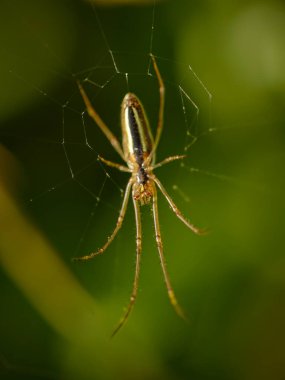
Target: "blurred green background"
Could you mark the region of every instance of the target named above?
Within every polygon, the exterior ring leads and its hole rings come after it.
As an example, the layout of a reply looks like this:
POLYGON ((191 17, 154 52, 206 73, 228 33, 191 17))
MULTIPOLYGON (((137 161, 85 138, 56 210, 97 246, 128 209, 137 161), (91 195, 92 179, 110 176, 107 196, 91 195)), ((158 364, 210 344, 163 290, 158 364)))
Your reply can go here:
POLYGON ((0 252, 1 258, 0 379, 198 379, 284 379, 285 339, 284 180, 284 164, 285 6, 283 1, 190 1, 182 0, 159 2, 155 9, 155 21, 153 25, 153 2, 102 2, 96 10, 119 71, 129 73, 128 87, 124 75, 117 74, 91 5, 78 0, 60 1, 4 1, 0 5, 1 53, 0 134, 2 143, 0 153, 0 252), (70 261, 73 256, 86 254, 102 245, 115 224, 127 175, 99 166, 96 153, 118 162, 118 157, 91 121, 85 120, 88 139, 94 150, 86 148, 81 112, 85 109, 74 80, 87 78, 102 86, 86 85, 86 90, 96 105, 96 109, 115 133, 120 136, 119 113, 121 99, 128 90, 136 92, 144 103, 153 129, 157 120, 158 94, 156 81, 147 74, 152 24, 154 27, 153 50, 166 83, 165 127, 157 155, 159 160, 173 154, 181 154, 191 141, 191 135, 200 136, 195 144, 188 149, 184 168, 174 162, 156 173, 186 216, 196 225, 210 228, 210 233, 203 237, 194 236, 172 213, 161 195, 159 199, 160 219, 168 268, 177 297, 191 319, 188 325, 176 316, 168 301, 155 244, 151 210, 143 207, 143 246, 142 269, 138 299, 128 323, 112 341, 108 338, 129 299, 134 273, 135 249, 135 225, 131 202, 122 230, 104 255, 82 265, 70 261), (178 83, 199 108, 199 120, 192 102, 184 98, 186 108, 183 114, 178 83), (76 173, 76 179, 89 189, 89 193, 70 177, 70 166, 76 173), (63 127, 66 147, 70 163, 66 159, 62 145, 63 127), (199 82, 188 67, 189 63, 203 84, 199 82), (212 95, 210 100, 203 83, 212 95))

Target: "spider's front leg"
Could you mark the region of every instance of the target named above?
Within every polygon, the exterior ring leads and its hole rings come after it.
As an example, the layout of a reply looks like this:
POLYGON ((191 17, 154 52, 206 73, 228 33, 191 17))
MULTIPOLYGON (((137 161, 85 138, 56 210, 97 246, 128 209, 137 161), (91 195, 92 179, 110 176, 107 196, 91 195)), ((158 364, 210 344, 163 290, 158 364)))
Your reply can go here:
POLYGON ((129 198, 131 189, 133 183, 133 179, 131 177, 126 188, 122 205, 117 222, 116 226, 111 235, 108 239, 104 246, 97 251, 84 256, 78 257, 73 258, 74 261, 86 261, 98 255, 103 253, 111 243, 117 234, 122 225, 125 215, 127 208, 129 198))
POLYGON ((160 261, 169 298, 171 303, 175 310, 177 314, 185 320, 188 320, 183 310, 179 304, 176 298, 174 291, 172 287, 167 269, 163 250, 163 246, 161 236, 159 220, 158 212, 157 199, 157 193, 156 188, 154 183, 153 186, 153 212, 155 231, 156 241, 159 254, 160 261))
POLYGON ((170 196, 169 195, 166 190, 158 179, 158 178, 153 175, 152 176, 153 181, 157 184, 157 185, 164 196, 168 202, 171 208, 178 218, 193 232, 198 235, 204 235, 208 233, 208 229, 201 229, 195 226, 191 223, 184 217, 182 213, 177 207, 170 196))
POLYGON ((135 274, 132 291, 129 303, 124 315, 119 322, 117 326, 111 335, 112 337, 120 330, 127 320, 132 310, 135 303, 137 297, 139 277, 140 271, 141 256, 142 248, 142 241, 141 222, 140 209, 139 202, 133 198, 134 210, 135 210, 136 232, 136 261, 135 274))

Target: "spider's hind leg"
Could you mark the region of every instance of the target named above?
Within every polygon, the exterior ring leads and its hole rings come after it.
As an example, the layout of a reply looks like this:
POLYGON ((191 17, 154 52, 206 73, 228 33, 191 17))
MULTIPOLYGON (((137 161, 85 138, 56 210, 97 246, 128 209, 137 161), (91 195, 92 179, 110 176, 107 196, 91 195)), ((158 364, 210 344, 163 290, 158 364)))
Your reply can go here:
POLYGON ((98 155, 98 160, 102 162, 108 166, 111 167, 115 168, 123 172, 127 172, 130 173, 131 171, 127 166, 123 165, 107 160, 101 156, 98 155))

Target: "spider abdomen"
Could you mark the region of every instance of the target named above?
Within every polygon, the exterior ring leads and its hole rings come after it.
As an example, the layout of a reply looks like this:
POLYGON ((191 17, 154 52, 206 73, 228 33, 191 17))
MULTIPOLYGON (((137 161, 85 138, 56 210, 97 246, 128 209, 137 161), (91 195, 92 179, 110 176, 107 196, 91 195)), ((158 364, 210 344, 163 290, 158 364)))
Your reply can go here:
POLYGON ((124 154, 129 166, 136 164, 141 169, 144 163, 144 162, 152 151, 153 145, 153 138, 147 117, 142 104, 136 95, 127 92, 122 102, 121 111, 121 121, 123 141, 123 146, 124 154))

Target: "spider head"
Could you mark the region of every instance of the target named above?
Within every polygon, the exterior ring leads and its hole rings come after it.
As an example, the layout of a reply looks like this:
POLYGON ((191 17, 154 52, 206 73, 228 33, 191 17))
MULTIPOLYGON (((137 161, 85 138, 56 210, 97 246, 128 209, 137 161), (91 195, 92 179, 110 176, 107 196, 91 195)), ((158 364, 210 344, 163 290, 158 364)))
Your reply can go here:
POLYGON ((149 180, 147 182, 143 183, 141 183, 135 182, 133 186, 133 196, 134 200, 139 201, 141 205, 149 204, 153 196, 153 189, 152 185, 149 180))

